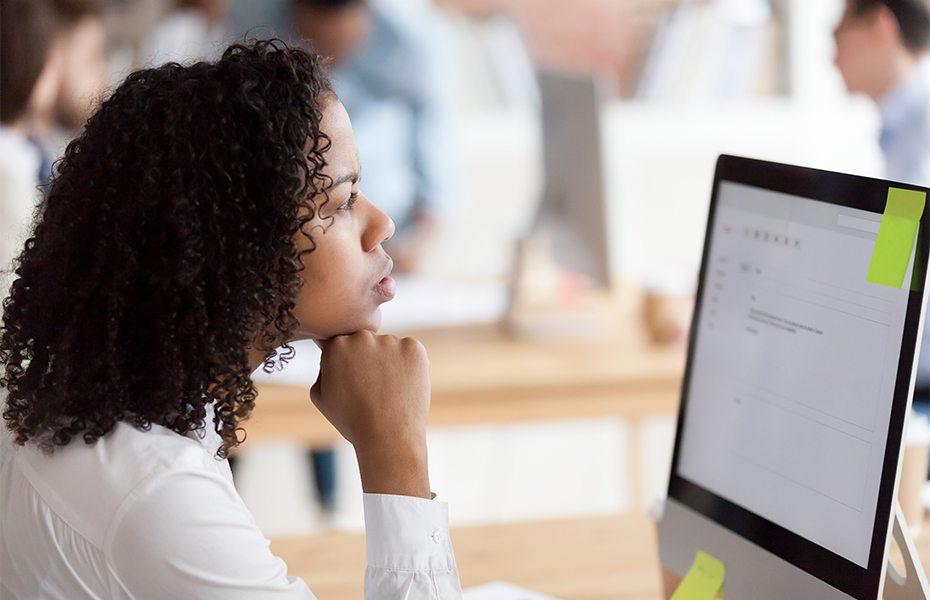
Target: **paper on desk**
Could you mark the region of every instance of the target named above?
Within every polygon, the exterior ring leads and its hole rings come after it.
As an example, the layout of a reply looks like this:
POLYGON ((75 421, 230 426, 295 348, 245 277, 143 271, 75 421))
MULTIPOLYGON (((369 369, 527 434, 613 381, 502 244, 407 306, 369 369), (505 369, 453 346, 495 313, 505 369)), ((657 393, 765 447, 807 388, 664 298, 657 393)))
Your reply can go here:
POLYGON ((555 598, 525 589, 503 581, 499 581, 473 587, 463 590, 462 600, 557 600, 555 598))

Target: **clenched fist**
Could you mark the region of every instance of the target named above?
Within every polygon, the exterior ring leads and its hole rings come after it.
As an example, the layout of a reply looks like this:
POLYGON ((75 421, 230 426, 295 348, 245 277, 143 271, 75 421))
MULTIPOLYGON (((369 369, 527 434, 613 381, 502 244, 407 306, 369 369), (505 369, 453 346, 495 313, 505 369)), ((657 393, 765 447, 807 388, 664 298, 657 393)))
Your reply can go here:
POLYGON ((426 425, 429 410, 430 392, 427 355, 422 345, 415 339, 376 334, 364 330, 350 335, 338 336, 320 343, 322 354, 319 378, 310 390, 311 399, 320 411, 356 449, 364 492, 431 497, 427 470, 426 425))

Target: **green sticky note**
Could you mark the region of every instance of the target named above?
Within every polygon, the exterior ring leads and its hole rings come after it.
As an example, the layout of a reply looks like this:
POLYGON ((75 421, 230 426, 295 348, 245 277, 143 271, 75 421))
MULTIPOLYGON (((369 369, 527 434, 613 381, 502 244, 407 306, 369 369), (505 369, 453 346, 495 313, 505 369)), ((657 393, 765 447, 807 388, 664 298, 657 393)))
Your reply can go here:
POLYGON ((721 592, 725 571, 725 566, 722 562, 699 550, 692 566, 672 596, 670 600, 711 600, 721 592))
POLYGON ((926 203, 926 192, 889 187, 886 204, 872 256, 866 281, 900 289, 903 284, 918 228, 926 203))

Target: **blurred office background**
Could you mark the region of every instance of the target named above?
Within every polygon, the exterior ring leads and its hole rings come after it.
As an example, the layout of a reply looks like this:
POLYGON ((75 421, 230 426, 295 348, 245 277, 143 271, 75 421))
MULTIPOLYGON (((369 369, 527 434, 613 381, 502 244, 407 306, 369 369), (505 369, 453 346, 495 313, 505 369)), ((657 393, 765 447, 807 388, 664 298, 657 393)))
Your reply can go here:
MULTIPOLYGON (((611 96, 601 117, 611 237, 611 265, 618 276, 634 278, 667 265, 697 267, 715 155, 725 152, 871 175, 883 172, 877 141, 877 112, 862 99, 848 96, 833 62, 833 32, 842 11, 842 1, 748 0, 583 0, 567 3, 550 0, 436 0, 453 53, 447 65, 453 88, 461 202, 435 238, 419 273, 427 278, 478 281, 505 277, 512 263, 512 242, 528 228, 542 188, 539 98, 529 68, 582 72, 603 78, 611 96)), ((172 16, 170 0, 108 0, 111 66, 114 84, 127 70, 152 60, 152 34, 172 16)), ((224 36, 217 36, 208 24, 198 30, 208 39, 200 49, 188 41, 174 41, 190 53, 207 55, 212 39, 237 39, 243 35, 293 37, 296 29, 288 21, 287 0, 211 0, 203 5, 223 5, 224 36)), ((387 0, 397 4, 427 4, 430 0, 387 0)), ((198 28, 188 23, 187 31, 175 38, 195 35, 198 28)))
MULTIPOLYGON (((849 96, 833 63, 833 30, 842 15, 843 0, 451 0, 381 0, 436 11, 449 52, 444 70, 451 83, 451 137, 454 141, 456 200, 428 241, 416 273, 398 278, 398 297, 383 309, 385 331, 404 332, 435 328, 491 326, 502 319, 511 299, 508 284, 515 266, 517 242, 531 230, 545 187, 541 98, 535 75, 540 71, 572 74, 597 81, 604 98, 593 116, 599 129, 602 220, 608 233, 605 254, 613 285, 628 316, 622 327, 639 328, 643 290, 689 297, 699 265, 716 156, 726 153, 874 176, 883 173, 876 109, 867 99, 849 96)), ((482 424, 443 424, 430 430, 430 459, 433 490, 450 503, 453 525, 610 514, 647 507, 665 488, 674 432, 674 412, 661 410, 636 417, 583 415, 482 424)), ((166 0, 107 0, 105 18, 111 88, 132 69, 158 60, 210 56, 226 41, 248 35, 292 39, 296 32, 284 1, 240 0, 172 3, 166 0)), ((238 487, 267 536, 303 535, 328 528, 361 529, 360 489, 350 447, 336 444, 336 506, 322 508, 302 442, 284 436, 245 442, 234 463, 238 487)), ((284 371, 256 376, 265 384, 308 386, 315 380, 318 355, 313 346, 299 345, 296 359, 284 371)), ((684 355, 679 335, 667 352, 684 355)), ((633 337, 648 346, 649 337, 633 337)))

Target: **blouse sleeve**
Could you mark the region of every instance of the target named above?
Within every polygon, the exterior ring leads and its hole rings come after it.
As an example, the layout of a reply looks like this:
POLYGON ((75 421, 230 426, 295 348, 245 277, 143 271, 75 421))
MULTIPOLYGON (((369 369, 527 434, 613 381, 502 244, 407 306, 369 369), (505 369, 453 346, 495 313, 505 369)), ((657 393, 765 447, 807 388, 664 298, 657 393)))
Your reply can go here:
POLYGON ((447 504, 441 502, 406 496, 365 494, 364 501, 368 566, 365 575, 365 600, 400 600, 405 599, 456 600, 461 598, 461 588, 449 535, 447 504))
MULTIPOLYGON (((201 600, 316 599, 300 578, 288 576, 285 562, 271 553, 269 545, 230 481, 209 472, 185 472, 163 477, 139 487, 124 503, 105 540, 113 598, 140 600, 171 598, 195 598, 201 600)), ((368 494, 364 498, 368 565, 365 575, 365 599, 456 600, 462 597, 449 535, 446 503, 412 497, 368 494)))

